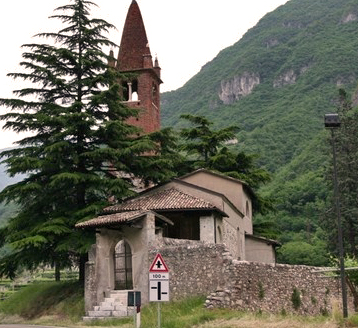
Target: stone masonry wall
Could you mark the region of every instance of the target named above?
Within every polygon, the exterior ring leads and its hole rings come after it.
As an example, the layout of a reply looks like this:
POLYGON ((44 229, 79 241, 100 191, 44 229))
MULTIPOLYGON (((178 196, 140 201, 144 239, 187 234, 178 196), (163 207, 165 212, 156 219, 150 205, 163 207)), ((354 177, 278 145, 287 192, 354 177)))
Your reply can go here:
POLYGON ((238 243, 241 243, 241 238, 245 238, 243 234, 239 240, 238 239, 238 231, 234 227, 224 220, 223 227, 223 239, 226 242, 228 251, 230 252, 230 254, 236 258, 242 258, 243 254, 243 250, 240 244, 238 243))
MULTIPOLYGON (((320 268, 304 266, 297 266, 278 264, 277 265, 251 262, 243 262, 233 260, 225 266, 225 275, 229 278, 225 287, 209 295, 205 305, 210 308, 215 307, 226 307, 240 310, 257 311, 262 311, 272 313, 294 313, 304 315, 312 315, 323 314, 331 312, 333 302, 336 301, 340 304, 341 295, 340 288, 340 283, 338 279, 326 276, 318 272, 320 268)), ((353 310, 352 298, 350 296, 350 308, 353 310)))
MULTIPOLYGON (((207 308, 222 307, 252 311, 261 311, 273 313, 293 313, 314 315, 331 311, 333 301, 341 299, 339 279, 325 276, 318 272, 320 268, 304 266, 297 266, 240 261, 234 260, 224 245, 190 241, 186 240, 175 240, 164 238, 151 249, 149 254, 151 263, 157 253, 161 253, 170 273, 170 299, 173 300, 195 295, 208 295, 206 302, 207 308)), ((353 311, 353 300, 349 294, 349 308, 353 311)))
POLYGON ((86 313, 91 310, 93 309, 93 308, 97 303, 97 289, 95 271, 95 258, 96 250, 95 245, 92 245, 92 246, 88 254, 89 256, 89 261, 86 263, 85 268, 85 289, 84 293, 85 301, 85 309, 86 313))
POLYGON ((156 245, 152 247, 149 253, 149 263, 152 263, 157 253, 160 253, 168 267, 170 276, 170 299, 175 300, 190 296, 197 295, 206 296, 224 286, 222 276, 224 256, 225 252, 229 255, 223 244, 211 244, 198 241, 182 240, 163 238, 156 245))

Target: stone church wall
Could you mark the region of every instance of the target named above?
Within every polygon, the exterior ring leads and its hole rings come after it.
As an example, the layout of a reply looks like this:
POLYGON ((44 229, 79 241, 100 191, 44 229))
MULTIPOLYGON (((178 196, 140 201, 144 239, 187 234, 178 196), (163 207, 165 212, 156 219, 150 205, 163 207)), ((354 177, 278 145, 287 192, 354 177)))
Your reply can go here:
MULTIPOLYGON (((239 261, 233 259, 224 245, 203 243, 184 240, 172 240, 164 238, 161 242, 151 249, 149 261, 152 261, 157 253, 161 253, 170 273, 170 299, 173 300, 195 295, 207 295, 206 305, 208 308, 223 307, 240 310, 259 311, 274 313, 291 313, 315 315, 328 313, 331 311, 333 302, 341 299, 339 279, 325 276, 319 272, 320 268, 304 266, 297 266, 239 261)), ((349 295, 349 308, 353 310, 353 299, 349 295)))
POLYGON ((93 245, 90 250, 88 254, 89 256, 89 260, 86 264, 85 269, 85 284, 84 288, 85 308, 86 313, 91 310, 92 310, 95 305, 97 305, 97 288, 95 272, 95 264, 96 250, 95 245, 93 245))

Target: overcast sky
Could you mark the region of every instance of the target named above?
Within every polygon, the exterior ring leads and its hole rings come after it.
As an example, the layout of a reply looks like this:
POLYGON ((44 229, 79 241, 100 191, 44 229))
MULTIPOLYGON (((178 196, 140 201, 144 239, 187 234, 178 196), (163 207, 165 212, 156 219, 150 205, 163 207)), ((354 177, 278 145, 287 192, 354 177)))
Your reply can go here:
MULTIPOLYGON (((157 54, 162 71, 162 79, 161 92, 174 90, 180 87, 194 75, 200 71, 201 67, 216 56, 219 51, 237 42, 246 31, 252 27, 268 12, 287 2, 287 0, 162 0, 137 0, 141 10, 153 58, 157 54)), ((18 0, 16 1, 1 1, 0 8, 0 26, 2 46, 0 66, 0 98, 7 98, 12 97, 12 90, 19 88, 19 82, 13 81, 5 75, 10 72, 18 71, 18 64, 21 60, 21 45, 30 42, 39 43, 43 41, 31 37, 40 32, 57 32, 60 26, 56 20, 48 18, 55 8, 69 3, 69 0, 18 0)), ((121 34, 125 19, 131 0, 93 0, 100 7, 92 11, 93 17, 102 18, 116 26, 117 30, 112 32, 109 37, 113 42, 120 44, 121 34)), ((8 147, 20 137, 7 131, 0 131, 0 148, 8 147)), ((2 114, 6 109, 1 109, 2 114)))

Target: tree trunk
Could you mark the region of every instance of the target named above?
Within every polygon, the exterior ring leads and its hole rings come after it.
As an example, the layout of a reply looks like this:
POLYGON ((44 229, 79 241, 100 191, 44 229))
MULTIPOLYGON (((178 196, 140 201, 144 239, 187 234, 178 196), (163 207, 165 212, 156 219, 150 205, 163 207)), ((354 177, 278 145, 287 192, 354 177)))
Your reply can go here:
POLYGON ((60 264, 59 266, 58 262, 55 262, 55 281, 58 281, 56 282, 60 281, 61 277, 60 268, 60 264))

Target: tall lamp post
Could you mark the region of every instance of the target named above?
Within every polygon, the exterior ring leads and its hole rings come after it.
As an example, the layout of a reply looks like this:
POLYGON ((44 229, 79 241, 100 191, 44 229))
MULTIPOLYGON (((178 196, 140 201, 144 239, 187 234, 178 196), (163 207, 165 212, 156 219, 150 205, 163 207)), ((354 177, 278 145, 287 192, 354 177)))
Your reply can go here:
POLYGON ((347 301, 347 293, 345 277, 344 256, 343 241, 342 230, 339 193, 337 173, 336 155, 335 138, 335 129, 339 128, 341 123, 340 122, 338 114, 325 114, 325 127, 331 129, 332 142, 333 162, 334 194, 336 211, 337 219, 338 241, 339 254, 340 272, 341 286, 342 294, 343 316, 346 317, 348 316, 347 301))

